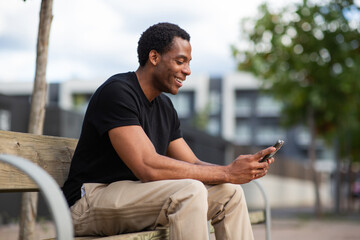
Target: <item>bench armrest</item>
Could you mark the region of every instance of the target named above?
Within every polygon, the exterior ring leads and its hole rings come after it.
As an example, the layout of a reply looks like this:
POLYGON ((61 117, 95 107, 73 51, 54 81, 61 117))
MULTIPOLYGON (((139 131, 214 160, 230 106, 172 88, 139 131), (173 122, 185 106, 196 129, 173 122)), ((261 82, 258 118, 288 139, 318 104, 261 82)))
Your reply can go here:
POLYGON ((63 194, 58 185, 52 177, 44 170, 38 166, 31 162, 23 158, 16 156, 12 155, 0 154, 0 162, 3 162, 9 164, 25 173, 37 184, 45 199, 47 203, 55 223, 56 231, 57 235, 57 239, 62 240, 66 240, 73 239, 73 229, 72 222, 69 209, 63 194))
POLYGON ((265 217, 266 235, 266 240, 271 240, 271 211, 269 202, 265 191, 263 186, 262 185, 259 180, 253 180, 252 183, 254 183, 258 188, 259 189, 264 200, 265 206, 264 205, 265 211, 265 217))

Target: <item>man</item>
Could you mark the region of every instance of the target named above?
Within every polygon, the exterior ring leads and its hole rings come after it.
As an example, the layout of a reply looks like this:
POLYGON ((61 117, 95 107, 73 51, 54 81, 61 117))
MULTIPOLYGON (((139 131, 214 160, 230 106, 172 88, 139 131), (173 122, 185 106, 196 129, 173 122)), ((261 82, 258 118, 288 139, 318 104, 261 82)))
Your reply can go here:
POLYGON ((261 158, 275 150, 272 146, 253 155, 241 155, 227 166, 219 166, 200 161, 194 154, 182 137, 179 120, 171 101, 162 92, 176 94, 190 73, 191 49, 189 34, 176 25, 168 23, 160 23, 150 27, 142 34, 138 43, 138 56, 140 65, 136 72, 118 74, 108 79, 92 96, 85 116, 81 135, 72 161, 69 176, 63 189, 71 210, 76 235, 108 235, 152 229, 158 226, 169 226, 171 239, 196 240, 208 239, 207 228, 207 220, 212 221, 217 239, 253 239, 252 231, 244 195, 239 185, 264 176, 274 159, 272 157, 268 162, 258 163, 261 158))

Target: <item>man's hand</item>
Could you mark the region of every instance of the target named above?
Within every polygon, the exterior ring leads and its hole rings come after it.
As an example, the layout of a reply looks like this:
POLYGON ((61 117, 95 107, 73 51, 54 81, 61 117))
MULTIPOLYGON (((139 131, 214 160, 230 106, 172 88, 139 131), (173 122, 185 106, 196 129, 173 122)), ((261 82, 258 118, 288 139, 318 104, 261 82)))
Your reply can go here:
POLYGON ((236 158, 232 163, 227 166, 228 168, 229 180, 231 183, 240 184, 247 183, 255 179, 265 176, 269 168, 269 165, 274 162, 274 158, 267 159, 269 160, 261 163, 258 161, 266 155, 277 150, 273 147, 269 147, 256 153, 252 155, 241 155, 236 158))

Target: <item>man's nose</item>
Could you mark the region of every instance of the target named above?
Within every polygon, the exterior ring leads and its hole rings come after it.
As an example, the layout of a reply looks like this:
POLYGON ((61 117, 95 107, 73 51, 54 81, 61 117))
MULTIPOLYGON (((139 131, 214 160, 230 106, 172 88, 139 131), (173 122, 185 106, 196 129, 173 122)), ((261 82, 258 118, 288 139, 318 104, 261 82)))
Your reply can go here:
POLYGON ((189 65, 187 64, 186 64, 183 69, 183 73, 187 74, 185 75, 190 75, 191 74, 191 70, 189 65))

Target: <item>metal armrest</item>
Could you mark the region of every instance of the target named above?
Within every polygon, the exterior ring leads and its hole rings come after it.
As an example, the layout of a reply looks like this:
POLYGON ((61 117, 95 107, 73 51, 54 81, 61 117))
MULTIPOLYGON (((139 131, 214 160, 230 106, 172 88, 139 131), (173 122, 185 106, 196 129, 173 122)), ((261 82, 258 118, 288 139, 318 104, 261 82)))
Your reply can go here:
POLYGON ((268 200, 264 189, 261 183, 257 180, 253 180, 252 182, 258 187, 263 197, 265 204, 265 218, 266 236, 266 240, 271 240, 271 212, 270 205, 268 200))
POLYGON ((11 165, 27 174, 38 186, 44 197, 48 205, 53 218, 55 223, 56 231, 57 235, 57 239, 62 240, 66 240, 73 239, 73 230, 72 221, 70 216, 70 212, 65 199, 58 185, 52 177, 44 170, 30 161, 20 157, 11 155, 0 155, 0 162, 4 162, 11 165))

